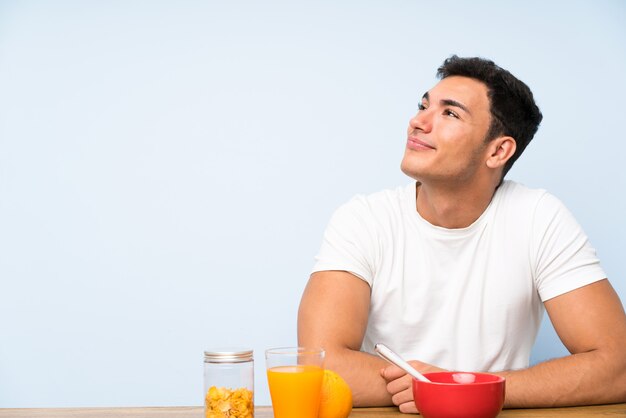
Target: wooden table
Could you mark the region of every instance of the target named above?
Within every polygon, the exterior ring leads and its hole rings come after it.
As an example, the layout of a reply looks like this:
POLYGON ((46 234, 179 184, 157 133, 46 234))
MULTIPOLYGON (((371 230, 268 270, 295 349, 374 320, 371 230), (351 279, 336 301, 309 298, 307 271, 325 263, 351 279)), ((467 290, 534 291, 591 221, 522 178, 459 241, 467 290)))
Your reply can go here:
MULTIPOLYGON (((145 408, 63 408, 27 409, 0 409, 0 418, 134 418, 203 418, 203 407, 147 407, 145 408)), ((502 411, 499 417, 538 418, 543 417, 583 417, 587 418, 606 417, 626 417, 626 404, 546 409, 512 409, 502 411)), ((420 417, 416 415, 409 415, 400 413, 394 406, 384 408, 354 408, 349 418, 387 418, 391 417, 400 418, 420 417)), ((272 407, 263 406, 255 408, 255 418, 273 418, 272 407)))

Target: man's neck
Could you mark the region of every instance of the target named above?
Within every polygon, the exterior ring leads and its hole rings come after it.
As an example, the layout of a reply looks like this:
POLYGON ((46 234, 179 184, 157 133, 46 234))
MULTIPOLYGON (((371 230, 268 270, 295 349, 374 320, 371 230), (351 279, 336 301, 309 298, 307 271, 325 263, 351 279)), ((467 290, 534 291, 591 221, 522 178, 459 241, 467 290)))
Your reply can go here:
POLYGON ((451 229, 455 229, 468 227, 479 218, 489 205, 494 194, 498 184, 465 185, 454 187, 446 187, 418 182, 416 186, 416 208, 421 217, 433 225, 451 229))

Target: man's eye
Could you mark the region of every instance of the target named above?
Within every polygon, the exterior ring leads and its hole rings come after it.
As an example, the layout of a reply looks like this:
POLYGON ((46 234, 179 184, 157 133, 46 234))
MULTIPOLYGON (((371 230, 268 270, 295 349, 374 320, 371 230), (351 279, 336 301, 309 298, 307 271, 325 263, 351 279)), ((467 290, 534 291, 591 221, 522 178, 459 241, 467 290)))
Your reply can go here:
POLYGON ((426 108, 426 107, 423 103, 419 103, 421 104, 418 104, 418 110, 425 110, 426 108))
POLYGON ((458 114, 451 110, 447 109, 445 110, 444 111, 444 115, 449 116, 451 116, 458 119, 459 118, 458 114))

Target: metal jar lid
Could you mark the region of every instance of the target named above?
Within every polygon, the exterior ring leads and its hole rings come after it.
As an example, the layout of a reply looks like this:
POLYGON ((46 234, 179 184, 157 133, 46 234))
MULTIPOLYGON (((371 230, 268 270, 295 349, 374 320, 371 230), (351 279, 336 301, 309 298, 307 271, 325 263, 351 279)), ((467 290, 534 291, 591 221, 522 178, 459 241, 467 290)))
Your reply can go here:
POLYGON ((231 348, 227 349, 217 349, 204 352, 204 363, 236 363, 252 361, 253 359, 253 350, 245 349, 234 349, 231 348))

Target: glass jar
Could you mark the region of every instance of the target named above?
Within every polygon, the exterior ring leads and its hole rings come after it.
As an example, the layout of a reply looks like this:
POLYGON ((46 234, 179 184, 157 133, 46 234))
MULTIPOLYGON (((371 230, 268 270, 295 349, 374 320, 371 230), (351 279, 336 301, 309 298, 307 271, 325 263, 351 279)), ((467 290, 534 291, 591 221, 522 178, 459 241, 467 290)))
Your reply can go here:
POLYGON ((204 374, 205 418, 254 418, 254 368, 253 351, 246 349, 222 349, 204 352, 204 374))

